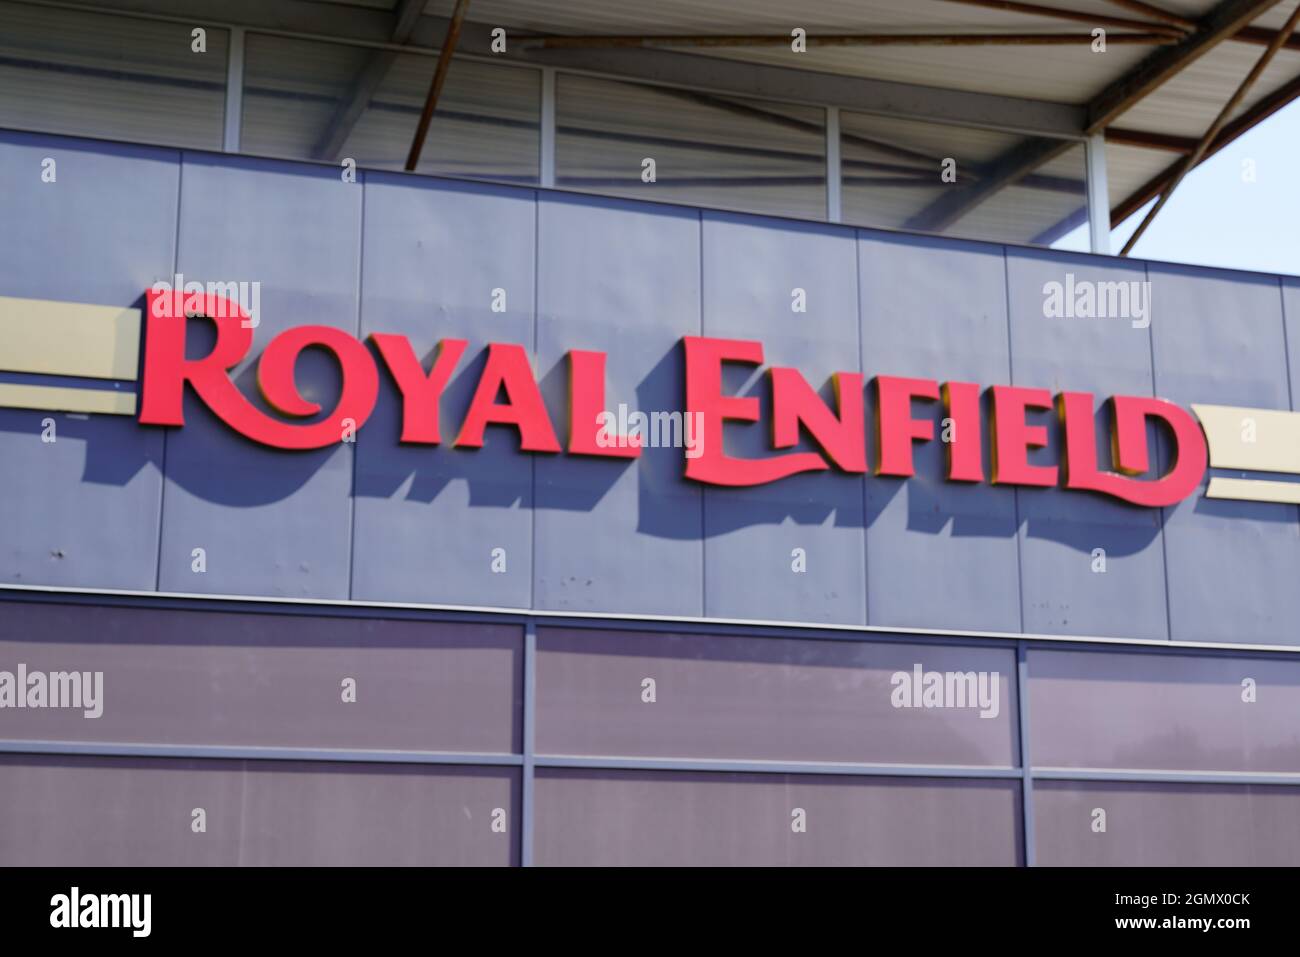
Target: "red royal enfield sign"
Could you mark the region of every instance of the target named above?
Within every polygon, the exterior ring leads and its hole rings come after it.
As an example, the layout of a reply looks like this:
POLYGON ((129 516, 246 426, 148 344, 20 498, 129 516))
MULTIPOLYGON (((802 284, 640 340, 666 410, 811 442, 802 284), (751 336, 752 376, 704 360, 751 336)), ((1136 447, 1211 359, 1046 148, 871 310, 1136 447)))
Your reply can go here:
MULTIPOLYGON (((1119 395, 1108 399, 1114 471, 1098 466, 1094 394, 999 385, 991 386, 991 416, 984 422, 981 384, 880 375, 872 380, 875 410, 873 455, 868 456, 863 375, 847 372, 836 374, 833 408, 795 368, 770 368, 772 455, 753 459, 727 455, 722 438, 728 423, 757 423, 761 416, 759 398, 727 395, 722 386, 724 364, 763 365, 763 346, 758 341, 684 337, 685 417, 700 424, 699 447, 685 457, 685 477, 712 486, 753 486, 832 467, 848 473, 912 477, 914 443, 936 441, 934 421, 912 415, 917 402, 942 403, 948 481, 1067 488, 1105 494, 1139 506, 1156 507, 1177 503, 1197 490, 1207 469, 1207 442, 1200 422, 1181 406, 1157 398, 1119 395), (1058 464, 1032 464, 1029 451, 1048 445, 1047 426, 1029 422, 1030 412, 1055 408, 1064 426, 1064 443, 1058 464), (1149 478, 1148 422, 1158 422, 1169 434, 1173 452, 1163 474, 1149 478), (803 433, 817 441, 821 451, 793 451, 803 433), (982 452, 987 424, 993 467, 986 473, 982 452)), ((566 447, 562 447, 522 344, 491 342, 479 381, 457 435, 443 437, 439 424, 440 397, 467 348, 465 339, 442 339, 428 371, 404 336, 377 333, 369 336, 379 360, 364 343, 338 328, 305 324, 280 333, 268 343, 257 364, 257 381, 265 401, 286 419, 266 414, 239 391, 228 374, 252 349, 253 330, 238 304, 212 295, 149 291, 140 423, 162 426, 184 426, 183 397, 186 385, 228 426, 255 442, 281 449, 315 449, 341 442, 365 424, 379 396, 381 363, 402 397, 402 443, 480 448, 488 424, 514 427, 523 452, 637 458, 644 447, 640 434, 610 438, 605 399, 605 352, 572 349, 567 355, 570 397, 566 447), (329 350, 342 370, 342 390, 330 414, 306 423, 291 420, 320 416, 321 407, 298 393, 293 375, 298 356, 308 347, 329 350), (215 346, 202 358, 186 359, 187 314, 209 316, 217 331, 215 346)))

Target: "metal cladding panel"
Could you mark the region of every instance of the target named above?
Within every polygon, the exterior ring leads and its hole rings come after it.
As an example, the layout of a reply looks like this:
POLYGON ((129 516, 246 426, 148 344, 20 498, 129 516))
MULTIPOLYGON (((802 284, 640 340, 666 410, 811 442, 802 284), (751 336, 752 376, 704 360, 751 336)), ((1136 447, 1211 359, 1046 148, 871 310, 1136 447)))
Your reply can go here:
MULTIPOLYGON (((1152 396, 1150 314, 1144 265, 1084 256, 1008 249, 1007 261, 1013 385, 1050 390, 1053 398, 1062 391, 1091 392, 1094 396, 1099 468, 1112 468, 1110 445, 1111 423, 1105 400, 1114 395, 1152 396), (1061 314, 1067 301, 1087 307, 1081 293, 1109 311, 1133 313, 1135 317, 1061 314), (1146 317, 1137 315, 1143 302, 1148 307, 1146 317)), ((1168 637, 1160 513, 1097 494, 1066 490, 1056 488, 1017 488, 1025 631, 1039 633, 1097 635, 1163 640, 1168 637)), ((1049 447, 1030 453, 1030 462, 1060 466, 1065 441, 1058 413, 1031 411, 1025 420, 1048 427, 1049 447)))
POLYGON ((537 864, 544 866, 898 866, 1015 866, 1022 856, 1018 831, 1020 784, 1010 780, 863 778, 834 775, 758 774, 545 769, 537 771, 535 819, 537 864), (802 818, 807 831, 797 832, 792 823, 802 818))
MULTIPOLYGON (((538 305, 536 369, 562 444, 567 441, 567 350, 574 348, 608 351, 606 409, 616 413, 620 403, 644 412, 681 410, 684 397, 682 337, 700 332, 700 227, 698 211, 604 199, 542 195, 538 210, 538 305)), ((682 479, 683 449, 652 446, 635 459, 536 456, 534 606, 540 608, 688 615, 702 615, 701 490, 682 479)))
POLYGON ((1038 866, 1169 867, 1293 867, 1300 851, 1300 792, 1295 787, 1146 783, 1042 781, 1034 783, 1033 796, 1038 866), (1093 831, 1097 808, 1105 811, 1105 832, 1093 831))
MULTIPOLYGON (((863 477, 831 469, 800 474, 770 484, 749 488, 706 488, 704 492, 705 613, 712 616, 866 623, 863 477)), ((831 375, 840 372, 858 373, 859 335, 854 233, 848 228, 773 221, 705 211, 702 226, 704 336, 762 341, 766 366, 794 367, 835 411, 831 375)), ((725 393, 760 397, 761 422, 727 424, 723 441, 727 454, 751 459, 771 455, 771 378, 750 365, 727 363, 723 372, 725 393)), ((794 452, 818 449, 815 441, 805 434, 794 452)))
POLYGON ((1249 656, 1145 654, 1045 650, 1037 647, 1028 652, 1031 763, 1036 766, 1179 771, 1300 773, 1300 660, 1249 656))
POLYGON ((490 768, 196 759, 150 759, 0 754, 0 787, 7 799, 0 807, 0 860, 11 866, 358 866, 507 865, 517 863, 518 770, 490 768), (204 831, 194 831, 196 810, 203 810, 204 831), (496 810, 506 825, 504 832, 491 828, 496 810))
POLYGON ((529 607, 532 589, 533 457, 517 454, 518 438, 506 429, 489 429, 482 450, 456 450, 452 447, 483 367, 487 342, 520 343, 532 352, 534 337, 536 198, 532 191, 369 173, 365 177, 361 333, 405 334, 427 369, 442 338, 465 339, 469 344, 443 395, 440 410, 441 446, 400 444, 402 401, 390 374, 382 372, 379 402, 366 428, 357 437, 352 595, 355 599, 529 607))
POLYGON ((0 173, 6 188, 0 191, 0 276, 5 284, 1 295, 40 299, 68 299, 101 304, 140 306, 145 290, 156 280, 170 279, 175 255, 175 226, 180 160, 179 151, 61 137, 0 131, 0 173), (46 159, 54 161, 51 182, 42 179, 46 159))
MULTIPOLYGON (((0 281, 0 296, 140 308, 146 287, 171 276, 174 261, 179 153, 172 151, 0 131, 0 281)), ((72 414, 0 408, 0 580, 18 583, 152 590, 156 576, 163 433, 142 427, 126 416, 72 414), (46 419, 53 421, 53 442, 43 440, 46 419)))
POLYGON ((0 722, 0 739, 25 741, 124 742, 146 745, 488 752, 517 752, 521 745, 522 627, 514 625, 400 621, 349 617, 315 617, 17 602, 5 605, 0 616, 0 668, 12 676, 20 664, 28 674, 78 676, 58 679, 80 706, 6 709, 0 722))
POLYGON ((787 638, 539 628, 536 674, 536 750, 543 754, 640 756, 663 758, 1013 766, 1018 762, 1016 663, 1014 648, 958 647, 891 642, 829 641, 787 638), (958 708, 921 708, 921 680, 914 683, 916 696, 905 701, 899 695, 900 681, 911 681, 917 670, 979 675, 984 684, 965 692, 958 708), (653 707, 639 693, 646 677, 656 681, 653 707))
MULTIPOLYGON (((168 435, 158 587, 168 591, 326 598, 348 598, 354 443, 343 443, 314 451, 290 452, 258 446, 237 436, 187 389, 184 426, 168 435), (194 549, 205 549, 206 572, 195 573, 194 549)), ((189 281, 261 282, 260 312, 250 355, 230 372, 246 396, 266 409, 256 391, 255 360, 271 338, 285 329, 306 324, 332 326, 357 334, 362 185, 344 182, 335 168, 185 154, 182 170, 178 270, 189 281)), ((296 364, 298 389, 328 409, 339 392, 339 365, 321 350, 307 350, 296 364)), ((190 322, 190 341, 212 343, 208 323, 190 322)))
MULTIPOLYGON (((1019 585, 1014 491, 982 484, 972 485, 945 481, 945 450, 939 441, 913 444, 915 476, 909 480, 875 476, 866 479, 868 616, 872 625, 935 628, 954 627, 1012 632, 1020 630, 1019 585)), ((862 366, 868 380, 869 434, 875 435, 872 377, 883 375, 975 382, 982 386, 1009 381, 1004 256, 1000 246, 860 231, 858 241, 862 324, 862 366)), ((941 435, 942 405, 915 401, 912 415, 934 421, 936 437, 941 435)), ((987 433, 984 438, 986 471, 989 464, 987 433)))
MULTIPOLYGON (((306 323, 410 335, 422 358, 444 334, 472 340, 444 398, 440 447, 401 446, 396 440, 399 395, 382 371, 379 407, 357 440, 310 453, 268 449, 241 438, 187 389, 184 429, 145 428, 124 415, 54 415, 57 442, 42 442, 43 413, 0 409, 0 581, 23 584, 486 605, 626 613, 796 619, 909 627, 1252 642, 1293 642, 1300 613, 1300 523, 1295 506, 1204 499, 1202 492, 1159 515, 1086 494, 946 482, 942 441, 914 443, 916 476, 907 481, 819 472, 749 489, 702 488, 684 479, 682 447, 647 447, 639 460, 518 454, 515 430, 494 425, 481 451, 449 449, 482 366, 484 342, 518 342, 529 350, 559 441, 568 442, 568 350, 605 350, 608 410, 682 411, 684 335, 760 339, 769 364, 792 366, 819 389, 834 370, 1033 387, 1160 396, 1178 402, 1290 410, 1300 354, 1300 282, 1199 268, 1151 265, 1153 324, 1145 331, 1119 321, 1043 317, 1043 283, 1071 272, 1079 279, 1141 278, 1141 268, 1110 260, 866 231, 734 214, 375 173, 346 184, 334 168, 10 133, 0 136, 0 173, 16 186, 0 193, 0 295, 141 310, 148 285, 182 272, 189 281, 261 283, 254 349, 233 375, 256 405, 255 361, 275 332, 306 323), (1092 572, 1092 549, 1106 548, 1107 573, 1092 572), (791 311, 792 289, 806 290, 808 312, 791 311), (792 549, 805 548, 808 572, 794 572, 792 549), (40 178, 45 157, 57 160, 55 182, 40 178), (493 549, 503 548, 506 572, 493 572, 493 549), (507 297, 504 312, 491 311, 495 289, 507 297)), ((332 405, 340 375, 330 356, 311 348, 299 358, 295 380, 306 395, 332 405)), ((743 456, 767 452, 758 427, 728 425, 728 448, 743 456)), ((734 367, 727 388, 766 395, 766 384, 734 367)), ((191 357, 212 346, 210 323, 191 322, 191 357)), ((943 408, 917 401, 913 414, 940 424, 943 408)), ((31 384, 39 374, 9 371, 0 385, 31 384)))
MULTIPOLYGON (((1295 644, 1300 611, 1300 527, 1296 506, 1206 499, 1201 491, 1164 512, 1171 639, 1295 644)), ((1153 264, 1148 267, 1157 317, 1152 324, 1156 393, 1186 407, 1194 402, 1282 410, 1292 408, 1278 278, 1153 264)))

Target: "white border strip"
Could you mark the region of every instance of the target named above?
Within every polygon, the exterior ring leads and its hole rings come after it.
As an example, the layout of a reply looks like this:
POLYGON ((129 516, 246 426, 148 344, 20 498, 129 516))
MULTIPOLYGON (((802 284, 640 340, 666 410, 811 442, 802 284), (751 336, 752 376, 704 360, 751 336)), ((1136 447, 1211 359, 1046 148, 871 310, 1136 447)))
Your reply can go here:
POLYGON ((1151 784, 1156 783, 1221 784, 1244 785, 1251 784, 1293 786, 1300 785, 1300 772, 1212 771, 1047 767, 1032 767, 1029 772, 1035 780, 1096 781, 1151 784))
POLYGON ((1208 650, 1300 654, 1300 645, 1188 641, 1031 633, 1014 633, 953 628, 947 629, 782 620, 636 614, 615 612, 544 610, 516 607, 370 601, 342 599, 213 594, 0 583, 0 595, 11 591, 53 595, 77 595, 176 600, 190 600, 329 608, 348 608, 506 615, 559 621, 570 620, 605 620, 632 623, 644 622, 787 629, 867 634, 910 635, 939 638, 975 638, 1014 642, 1023 641, 1134 646, 1162 649, 1174 648, 1196 651, 1208 650))

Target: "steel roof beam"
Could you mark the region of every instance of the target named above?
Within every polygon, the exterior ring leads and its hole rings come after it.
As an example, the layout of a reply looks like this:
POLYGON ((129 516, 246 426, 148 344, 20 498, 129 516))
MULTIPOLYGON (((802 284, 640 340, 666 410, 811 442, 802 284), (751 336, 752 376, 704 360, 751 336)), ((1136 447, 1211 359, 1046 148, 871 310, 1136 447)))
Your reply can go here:
MULTIPOLYGON (((1277 31, 1253 26, 1249 26, 1240 30, 1231 38, 1235 41, 1249 43, 1261 46, 1268 46, 1276 36, 1277 31)), ((1292 35, 1286 39, 1282 47, 1285 50, 1300 51, 1300 36, 1292 35)))
POLYGON ((946 2, 1009 12, 1089 24, 1098 27, 1111 27, 1168 32, 1180 37, 1186 27, 1169 26, 1153 23, 1148 20, 1137 20, 1022 2, 1015 0, 943 0, 946 2))
MULTIPOLYGON (((1100 132, 1115 118, 1279 1, 1275 0, 1223 0, 1205 19, 1199 31, 1177 45, 1152 54, 1126 74, 1109 85, 1085 107, 1087 116, 1086 133, 1100 132)), ((944 195, 910 219, 906 227, 923 231, 943 231, 1000 189, 1010 186, 1039 166, 1058 157, 1073 144, 1039 140, 1021 144, 1007 151, 994 165, 1002 175, 944 195)))
POLYGON ((950 191, 911 217, 904 225, 905 229, 929 232, 942 232, 995 193, 1018 182, 1038 168, 1079 144, 1067 141, 1038 138, 1009 150, 997 160, 986 166, 987 174, 973 184, 950 191))
MULTIPOLYGON (((460 50, 501 61, 604 74, 610 77, 749 98, 768 99, 920 120, 1017 131, 1050 136, 1080 137, 1085 115, 1081 106, 1042 100, 958 90, 716 58, 659 49, 527 49, 513 37, 507 37, 507 53, 491 54, 490 26, 467 21, 460 40, 460 50)), ((438 44, 447 26, 447 18, 424 16, 416 30, 415 41, 432 46, 438 44)))
POLYGON ((1147 17, 1169 24, 1187 29, 1195 29, 1198 25, 1195 21, 1140 0, 1107 0, 1110 4, 1133 12, 1140 13, 1147 17))
POLYGON ((1199 140, 1192 153, 1179 162, 1178 167, 1154 206, 1142 220, 1121 251, 1121 255, 1127 255, 1162 209, 1189 172, 1198 164, 1247 94, 1300 22, 1300 4, 1292 12, 1285 25, 1232 95, 1199 140))
POLYGON ((417 167, 427 134, 460 37, 470 0, 456 0, 456 4, 436 62, 425 104, 418 122, 405 166, 406 171, 414 171, 417 167))
POLYGON ((1106 128, 1105 135, 1106 142, 1118 145, 1160 150, 1186 154, 1191 153, 1197 143, 1195 138, 1142 130, 1113 127, 1106 128))
MULTIPOLYGON (((601 73, 638 81, 690 88, 738 96, 762 98, 899 117, 1054 136, 1080 137, 1084 119, 1081 106, 1038 99, 941 88, 932 86, 717 59, 663 50, 521 50, 524 33, 508 27, 507 53, 492 54, 489 32, 495 25, 466 21, 458 49, 465 53, 504 61, 601 73)), ((138 15, 175 22, 241 26, 310 39, 348 41, 401 51, 391 40, 397 19, 393 13, 357 6, 295 0, 93 0, 51 1, 50 6, 95 10, 114 16, 138 15)), ((427 55, 441 46, 449 18, 427 15, 420 17, 409 41, 411 53, 427 55)))
MULTIPOLYGON (((1088 45, 1093 39, 1090 33, 935 33, 813 34, 805 36, 806 47, 946 46, 1033 46, 1088 45)), ((685 48, 742 48, 787 47, 792 41, 789 34, 733 35, 658 35, 652 34, 610 35, 552 35, 523 37, 516 41, 527 49, 594 49, 605 48, 636 49, 685 48)), ((1155 27, 1145 32, 1107 34, 1107 43, 1119 45, 1171 45, 1179 43, 1184 34, 1155 27)))
MULTIPOLYGON (((1279 110, 1300 98, 1300 75, 1293 79, 1262 99, 1223 128, 1211 143, 1200 162, 1208 159, 1279 110)), ((1112 228, 1118 227, 1122 222, 1159 194, 1176 173, 1182 164, 1181 160, 1173 163, 1111 209, 1111 220, 1112 228)))
MULTIPOLYGON (((313 154, 317 159, 334 160, 342 149, 360 117, 401 54, 387 50, 373 50, 357 76, 347 97, 340 101, 313 150, 313 154)), ((389 39, 395 44, 405 44, 412 34, 428 0, 399 0, 394 17, 394 25, 389 39)))
MULTIPOLYGON (((1224 127, 1208 148, 1201 162, 1205 161, 1285 106, 1300 98, 1300 75, 1261 100, 1224 127)), ((1181 161, 1175 161, 1112 208, 1109 213, 1111 228, 1116 228, 1161 192, 1181 166, 1181 161)), ((1121 145, 1130 145, 1190 154, 1198 142, 1193 138, 1169 136, 1142 131, 1122 130, 1112 127, 1106 133, 1108 141, 1113 139, 1121 145)), ((1075 213, 1053 225, 1034 239, 1033 243, 1048 244, 1082 223, 1087 217, 1075 213)))
POLYGON ((1280 0, 1222 0, 1202 22, 1198 30, 1180 44, 1153 53, 1130 71, 1109 85, 1088 104, 1087 134, 1099 132, 1150 93, 1246 26, 1253 20, 1277 4, 1280 0))

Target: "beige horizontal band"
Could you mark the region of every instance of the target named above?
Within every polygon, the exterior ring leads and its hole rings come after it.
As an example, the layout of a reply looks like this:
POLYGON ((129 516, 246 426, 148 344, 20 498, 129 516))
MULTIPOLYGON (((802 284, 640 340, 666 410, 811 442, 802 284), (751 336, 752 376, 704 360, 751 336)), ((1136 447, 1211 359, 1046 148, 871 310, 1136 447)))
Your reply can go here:
POLYGON ((1220 468, 1267 471, 1300 474, 1300 413, 1267 409, 1192 404, 1192 409, 1200 420, 1208 439, 1210 466, 1220 468))
POLYGON ((1270 480, 1256 480, 1220 477, 1211 477, 1206 494, 1206 498, 1290 504, 1300 504, 1300 483, 1293 483, 1270 480))
POLYGON ((141 310, 129 308, 43 300, 0 297, 0 371, 128 380, 137 379, 141 323, 141 310))
POLYGON ((0 407, 8 407, 54 411, 127 415, 135 415, 137 398, 136 394, 111 390, 56 387, 7 383, 0 383, 0 407))

